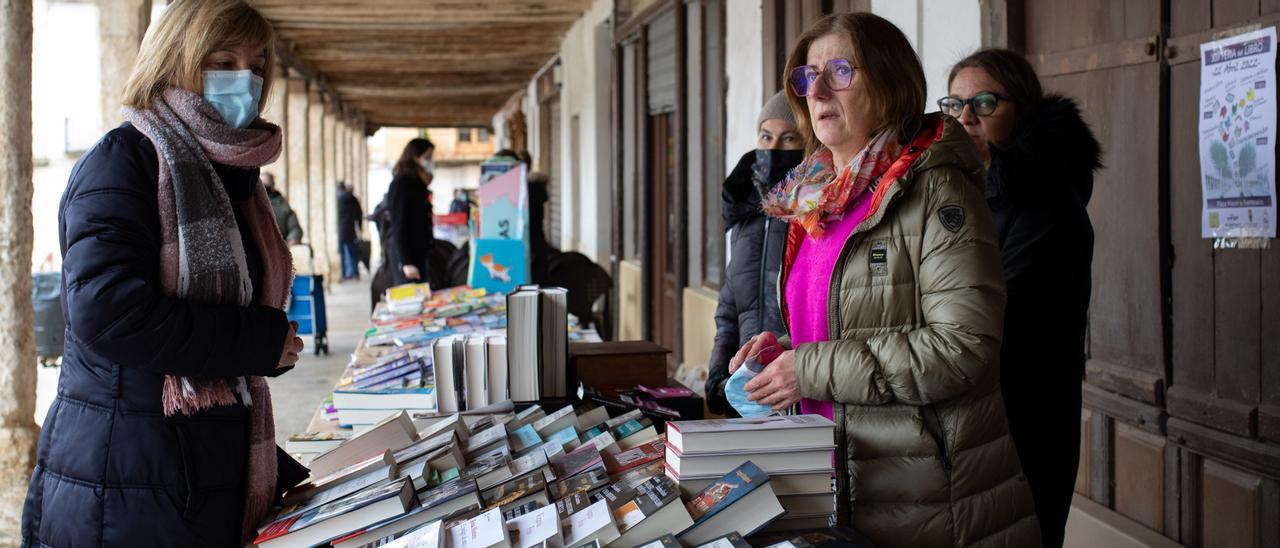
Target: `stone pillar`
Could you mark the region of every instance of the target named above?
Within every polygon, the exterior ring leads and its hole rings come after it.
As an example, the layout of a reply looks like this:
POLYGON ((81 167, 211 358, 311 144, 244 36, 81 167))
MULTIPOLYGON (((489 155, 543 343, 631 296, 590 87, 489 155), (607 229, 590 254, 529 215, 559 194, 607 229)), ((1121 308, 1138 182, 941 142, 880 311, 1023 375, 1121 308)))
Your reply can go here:
POLYGON ((336 139, 340 108, 340 104, 336 98, 327 96, 324 111, 324 146, 325 154, 323 170, 324 206, 326 237, 324 241, 327 251, 332 281, 338 281, 341 273, 341 256, 337 234, 336 184, 339 178, 338 165, 339 150, 336 139))
POLYGON ((321 274, 329 274, 328 263, 325 199, 332 191, 332 187, 327 184, 324 169, 327 152, 324 139, 325 132, 324 99, 317 86, 313 84, 308 92, 309 102, 308 108, 309 128, 308 197, 309 223, 307 240, 311 245, 315 272, 321 274))
POLYGON ((6 198, 0 201, 0 544, 17 545, 20 541, 20 522, 23 503, 34 464, 38 432, 34 419, 36 399, 37 365, 31 299, 31 280, 33 237, 32 203, 33 193, 32 134, 32 52, 33 14, 31 0, 0 1, 0 194, 6 198))
POLYGON ((267 103, 267 107, 262 115, 264 119, 281 127, 284 133, 285 144, 282 148, 279 158, 273 163, 263 167, 263 171, 273 175, 276 183, 276 190, 288 197, 289 177, 288 173, 289 159, 289 147, 287 143, 290 136, 288 129, 288 102, 289 98, 287 70, 279 64, 277 59, 277 63, 273 72, 271 96, 265 99, 267 103))
MULTIPOLYGON (((309 95, 305 78, 293 71, 288 71, 286 128, 284 135, 288 154, 287 183, 281 182, 282 188, 303 229, 302 241, 308 241, 310 237, 309 208, 309 156, 310 152, 309 109, 309 95)), ((299 272, 305 271, 299 267, 299 272)))
POLYGON ((150 23, 152 0, 98 0, 100 56, 100 96, 102 131, 108 131, 123 122, 120 112, 124 87, 134 66, 141 42, 150 23))

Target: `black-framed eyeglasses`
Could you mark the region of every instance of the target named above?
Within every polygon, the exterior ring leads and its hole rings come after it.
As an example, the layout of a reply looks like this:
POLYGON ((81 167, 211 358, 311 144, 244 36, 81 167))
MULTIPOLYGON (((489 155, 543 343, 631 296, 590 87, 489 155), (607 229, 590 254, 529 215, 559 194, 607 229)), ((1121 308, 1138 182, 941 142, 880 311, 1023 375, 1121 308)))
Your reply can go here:
POLYGON ((853 66, 847 59, 830 59, 824 66, 820 72, 814 65, 806 65, 793 68, 788 77, 788 83, 793 91, 797 96, 804 97, 811 93, 813 86, 820 77, 824 79, 824 83, 828 89, 835 91, 847 89, 851 84, 854 72, 858 67, 853 66))
POLYGON ((1011 97, 993 92, 981 92, 969 99, 962 99, 950 96, 939 99, 937 103, 941 111, 954 117, 960 117, 965 106, 969 105, 976 115, 985 117, 992 115, 997 108, 1000 101, 1017 102, 1011 97))

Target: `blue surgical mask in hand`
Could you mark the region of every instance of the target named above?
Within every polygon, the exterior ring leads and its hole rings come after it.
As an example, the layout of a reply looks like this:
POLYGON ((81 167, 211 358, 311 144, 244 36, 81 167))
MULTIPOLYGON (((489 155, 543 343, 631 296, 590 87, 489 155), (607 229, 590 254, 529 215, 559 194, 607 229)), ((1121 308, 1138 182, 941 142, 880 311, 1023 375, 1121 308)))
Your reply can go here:
POLYGON ((263 80, 260 76, 254 75, 251 70, 228 71, 218 70, 203 71, 204 87, 204 97, 218 112, 227 124, 236 128, 245 128, 258 116, 263 80))
POLYGON ((725 393, 728 403, 743 417, 759 417, 777 414, 770 406, 751 401, 745 387, 750 381, 758 375, 781 353, 777 347, 767 347, 759 352, 748 357, 726 382, 725 393))

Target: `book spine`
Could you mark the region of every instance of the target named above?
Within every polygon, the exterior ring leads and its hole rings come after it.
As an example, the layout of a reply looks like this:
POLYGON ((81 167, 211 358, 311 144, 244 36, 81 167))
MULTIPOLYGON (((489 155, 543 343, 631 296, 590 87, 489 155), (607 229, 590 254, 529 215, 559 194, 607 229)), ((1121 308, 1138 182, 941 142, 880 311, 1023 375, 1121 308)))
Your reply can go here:
POLYGON ((389 371, 403 367, 412 361, 407 355, 401 355, 393 360, 362 370, 352 372, 351 379, 355 382, 359 382, 368 378, 382 374, 389 371))
POLYGON ((372 386, 407 376, 416 372, 421 375, 423 367, 421 360, 416 360, 397 369, 387 371, 381 374, 358 381, 354 382, 352 386, 358 389, 367 389, 372 386))

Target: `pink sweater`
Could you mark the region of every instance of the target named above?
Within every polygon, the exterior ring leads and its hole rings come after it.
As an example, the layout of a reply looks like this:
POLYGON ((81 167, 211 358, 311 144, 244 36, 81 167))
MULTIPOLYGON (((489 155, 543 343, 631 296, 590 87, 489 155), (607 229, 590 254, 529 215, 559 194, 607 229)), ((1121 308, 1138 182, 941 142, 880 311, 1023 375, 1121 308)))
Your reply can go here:
MULTIPOLYGON (((831 278, 840 251, 855 227, 866 217, 871 204, 872 192, 865 191, 856 198, 843 218, 827 225, 823 236, 816 238, 808 234, 803 239, 786 282, 785 293, 792 347, 795 348, 802 344, 829 341, 828 324, 828 301, 831 278)), ((800 403, 800 413, 821 415, 833 419, 833 403, 803 398, 800 403)))

